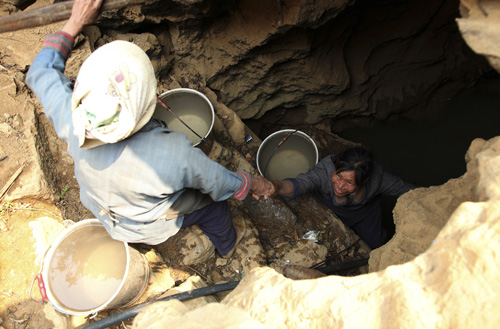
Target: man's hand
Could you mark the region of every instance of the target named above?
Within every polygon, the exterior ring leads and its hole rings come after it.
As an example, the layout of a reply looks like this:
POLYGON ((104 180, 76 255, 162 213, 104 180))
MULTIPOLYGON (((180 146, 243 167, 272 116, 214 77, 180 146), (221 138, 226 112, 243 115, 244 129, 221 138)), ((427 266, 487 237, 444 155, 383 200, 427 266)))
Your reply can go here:
POLYGON ((262 176, 255 176, 252 180, 252 186, 250 192, 251 196, 256 200, 260 200, 260 197, 264 197, 265 200, 267 200, 269 196, 273 195, 275 193, 275 189, 273 184, 262 176))
POLYGON ((288 180, 281 180, 283 181, 274 180, 272 182, 274 189, 274 193, 280 196, 287 197, 292 197, 294 193, 294 187, 292 182, 288 180))
POLYGON ((65 25, 62 30, 67 33, 74 37, 75 37, 83 30, 84 26, 91 24, 96 22, 100 16, 100 9, 102 4, 104 0, 75 0, 72 9, 72 13, 68 21, 65 25))

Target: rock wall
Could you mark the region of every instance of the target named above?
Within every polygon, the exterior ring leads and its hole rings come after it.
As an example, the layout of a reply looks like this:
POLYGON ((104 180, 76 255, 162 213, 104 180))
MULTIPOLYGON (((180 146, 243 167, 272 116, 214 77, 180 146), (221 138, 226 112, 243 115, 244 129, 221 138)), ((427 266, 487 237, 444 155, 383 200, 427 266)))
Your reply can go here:
MULTIPOLYGON (((207 305, 195 310, 180 309, 177 301, 164 302, 161 312, 155 306, 153 324, 139 326, 135 323, 134 328, 157 328, 171 323, 181 324, 185 328, 206 328, 206 323, 225 323, 227 327, 251 327, 257 324, 267 328, 445 328, 496 328, 500 319, 500 278, 497 273, 500 256, 500 181, 500 137, 487 141, 478 139, 473 142, 467 154, 468 170, 464 176, 435 189, 420 189, 406 195, 398 206, 400 211, 404 208, 405 218, 415 222, 410 226, 398 227, 399 238, 410 238, 416 254, 411 254, 406 258, 395 258, 402 265, 393 265, 378 261, 379 271, 351 278, 332 276, 311 280, 291 280, 266 267, 254 269, 241 282, 219 305, 207 305)), ((379 258, 388 253, 391 258, 399 248, 392 242, 385 248, 374 251, 372 258, 379 258)), ((140 319, 147 319, 149 310, 145 308, 140 319)))
MULTIPOLYGON (((491 69, 485 59, 471 51, 463 39, 491 62, 499 61, 487 49, 495 40, 478 41, 476 30, 487 31, 482 24, 492 22, 489 35, 494 35, 495 16, 488 15, 488 20, 478 20, 487 15, 488 5, 474 6, 475 1, 466 1, 461 7, 465 17, 458 22, 464 38, 457 27, 460 3, 456 0, 410 2, 398 0, 368 1, 364 0, 320 1, 301 0, 285 1, 245 0, 163 1, 147 0, 144 4, 104 13, 98 29, 90 28, 84 33, 92 39, 106 41, 119 38, 150 44, 151 48, 146 50, 155 63, 160 82, 167 89, 174 80, 182 86, 200 90, 207 88, 216 94, 220 102, 229 107, 259 135, 265 123, 277 128, 326 122, 326 129, 332 128, 337 131, 349 125, 366 123, 402 115, 412 118, 433 115, 442 107, 449 98, 491 69)), ((8 0, 1 9, 11 12, 15 5, 23 9, 30 2, 8 0)))
POLYGON ((484 59, 471 51, 460 34, 455 20, 459 15, 459 2, 455 0, 412 2, 394 0, 374 1, 316 1, 304 0, 284 1, 246 0, 223 2, 213 1, 162 1, 105 14, 100 26, 103 34, 116 36, 116 31, 129 33, 128 37, 148 31, 151 38, 157 38, 162 50, 163 64, 159 76, 167 85, 171 79, 178 80, 181 86, 199 89, 206 87, 213 91, 220 101, 237 113, 258 134, 263 124, 287 127, 333 120, 333 128, 339 130, 347 125, 387 119, 392 116, 405 115, 413 118, 432 115, 453 95, 473 82, 491 68, 484 59))
POLYGON ((484 56, 496 71, 500 73, 500 37, 498 32, 500 29, 500 9, 498 5, 495 1, 463 0, 460 7, 461 17, 457 21, 461 34, 469 46, 478 54, 484 56))
MULTIPOLYGON (((387 245, 370 253, 370 274, 349 278, 333 276, 311 280, 293 281, 266 267, 255 269, 243 279, 239 286, 219 304, 208 305, 195 310, 181 309, 175 300, 162 305, 164 312, 175 309, 178 313, 168 318, 155 317, 155 325, 178 323, 191 328, 205 328, 207 323, 224 323, 228 326, 247 327, 298 328, 402 328, 496 328, 499 320, 500 282, 497 272, 500 256, 498 252, 500 237, 500 181, 500 136, 487 141, 479 139, 473 141, 466 155, 467 171, 462 177, 451 180, 442 186, 418 189, 408 193, 399 199, 395 209, 396 235, 387 245)), ((494 43, 488 47, 488 43, 497 39, 500 31, 491 19, 499 16, 492 2, 463 1, 463 6, 469 9, 470 16, 459 19, 459 25, 471 47, 486 57, 491 65, 498 70, 499 52, 494 43)), ((147 308, 140 316, 148 318, 147 308)))

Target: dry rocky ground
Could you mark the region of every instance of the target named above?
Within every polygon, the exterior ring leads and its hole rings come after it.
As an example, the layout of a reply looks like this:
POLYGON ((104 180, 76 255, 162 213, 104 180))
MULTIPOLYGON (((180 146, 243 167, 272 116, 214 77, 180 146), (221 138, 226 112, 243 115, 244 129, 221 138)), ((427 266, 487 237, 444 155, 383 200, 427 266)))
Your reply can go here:
MULTIPOLYGON (((78 185, 73 175, 73 163, 65 151, 66 145, 58 140, 51 125, 43 114, 43 110, 24 83, 24 77, 31 61, 41 46, 44 35, 57 29, 57 24, 30 30, 21 30, 0 35, 0 119, 0 184, 4 193, 0 207, 0 246, 3 250, 0 257, 0 320, 3 328, 60 328, 71 325, 69 318, 54 311, 49 304, 42 304, 35 277, 39 273, 45 251, 65 220, 77 221, 94 217, 79 201, 78 185)), ((207 238, 196 228, 183 230, 162 249, 162 259, 150 246, 140 245, 133 246, 148 256, 152 272, 150 286, 139 302, 155 298, 191 277, 200 278, 206 284, 236 281, 253 268, 272 264, 279 269, 284 259, 305 266, 309 266, 337 253, 347 246, 351 246, 357 237, 331 216, 319 219, 313 214, 323 212, 324 208, 304 210, 301 202, 290 203, 295 214, 289 216, 302 219, 284 219, 288 214, 279 215, 272 220, 261 214, 272 207, 279 212, 281 200, 266 202, 267 206, 261 209, 261 204, 249 200, 245 204, 231 201, 232 215, 246 217, 248 232, 232 260, 227 261, 217 256, 207 238), (300 238, 311 229, 321 231, 319 244, 300 238), (340 230, 340 236, 334 233, 340 230)), ((234 150, 215 142, 210 155, 228 167, 234 167, 234 158, 242 157, 242 161, 254 159, 259 140, 256 135, 243 156, 234 150)), ((82 59, 91 51, 84 44, 81 48, 77 48, 68 62, 67 75, 75 77, 82 59)), ((319 130, 313 133, 320 149, 332 144, 332 138, 339 149, 349 144, 319 130)), ((366 252, 357 244, 346 252, 342 252, 333 262, 339 262, 366 256, 366 252)), ((218 114, 221 121, 228 120, 228 115, 221 110, 218 114)), ((244 134, 245 127, 240 122, 238 134, 244 134)), ((351 275, 359 273, 358 268, 342 274, 351 275)), ((109 313, 103 310, 95 319, 105 317, 109 313)), ((307 205, 316 205, 315 201, 305 200, 307 205)))

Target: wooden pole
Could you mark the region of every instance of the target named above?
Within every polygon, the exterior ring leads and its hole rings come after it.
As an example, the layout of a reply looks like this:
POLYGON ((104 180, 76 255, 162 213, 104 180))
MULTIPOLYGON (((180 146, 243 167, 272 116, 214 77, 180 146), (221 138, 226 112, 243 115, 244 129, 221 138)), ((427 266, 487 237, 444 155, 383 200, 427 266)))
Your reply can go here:
POLYGON ((9 180, 3 187, 0 192, 0 200, 2 199, 4 195, 9 189, 17 178, 22 172, 25 166, 24 163, 14 174, 9 180))
MULTIPOLYGON (((0 18, 0 33, 24 29, 37 27, 69 19, 72 9, 74 1, 65 1, 51 5, 29 10, 0 18)), ((102 11, 118 9, 131 5, 141 4, 146 2, 146 0, 104 0, 102 7, 102 11)))

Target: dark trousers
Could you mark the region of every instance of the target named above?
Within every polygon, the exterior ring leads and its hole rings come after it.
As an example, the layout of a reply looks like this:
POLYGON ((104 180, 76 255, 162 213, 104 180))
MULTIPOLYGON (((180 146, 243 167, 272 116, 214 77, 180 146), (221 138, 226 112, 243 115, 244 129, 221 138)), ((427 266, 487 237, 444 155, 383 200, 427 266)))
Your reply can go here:
POLYGON ((331 199, 327 198, 319 193, 315 193, 341 220, 345 224, 355 231, 372 249, 378 248, 387 242, 388 234, 382 224, 382 217, 381 196, 376 197, 364 204, 347 206, 338 206, 334 205, 331 199))
POLYGON ((214 202, 202 208, 184 216, 182 228, 193 225, 198 225, 203 232, 207 235, 212 242, 219 253, 219 254, 224 255, 230 251, 236 242, 236 232, 232 223, 232 216, 227 201, 223 201, 219 202, 214 202))

